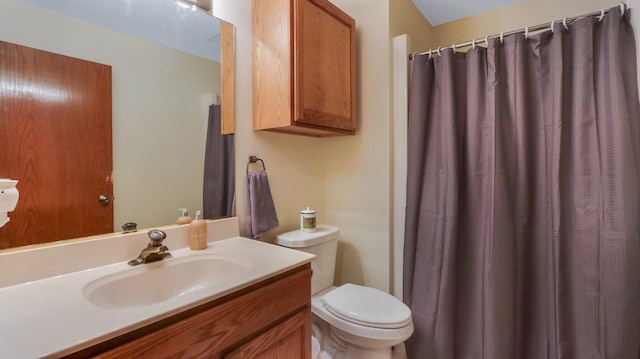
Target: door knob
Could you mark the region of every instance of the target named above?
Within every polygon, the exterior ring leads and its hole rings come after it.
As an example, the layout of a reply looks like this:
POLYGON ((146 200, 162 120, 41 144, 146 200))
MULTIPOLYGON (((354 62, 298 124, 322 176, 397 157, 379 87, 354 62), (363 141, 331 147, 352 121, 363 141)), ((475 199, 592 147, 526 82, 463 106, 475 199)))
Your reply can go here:
POLYGON ((108 205, 110 201, 108 197, 104 195, 100 195, 98 199, 99 203, 103 206, 107 206, 108 205))

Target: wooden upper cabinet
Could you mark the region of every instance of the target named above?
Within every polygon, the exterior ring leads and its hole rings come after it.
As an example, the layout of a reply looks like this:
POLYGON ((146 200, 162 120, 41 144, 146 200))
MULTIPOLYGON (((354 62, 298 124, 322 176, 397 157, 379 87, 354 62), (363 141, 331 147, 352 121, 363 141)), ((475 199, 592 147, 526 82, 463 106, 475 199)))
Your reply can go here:
POLYGON ((320 137, 355 134, 356 126, 355 20, 326 0, 253 0, 253 126, 254 130, 267 130, 320 137))

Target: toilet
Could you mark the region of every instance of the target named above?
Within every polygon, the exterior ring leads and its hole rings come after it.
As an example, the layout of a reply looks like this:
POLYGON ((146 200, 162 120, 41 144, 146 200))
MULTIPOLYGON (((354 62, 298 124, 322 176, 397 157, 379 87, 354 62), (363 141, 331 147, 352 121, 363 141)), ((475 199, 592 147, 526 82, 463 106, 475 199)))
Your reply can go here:
POLYGON ((412 334, 414 329, 410 309, 398 299, 389 294, 374 288, 347 283, 338 287, 333 286, 339 228, 327 225, 318 225, 314 234, 296 230, 278 235, 276 242, 279 245, 306 252, 316 255, 316 259, 311 263, 312 274, 311 287, 312 326, 313 336, 319 341, 321 351, 318 358, 349 359, 397 359, 398 355, 393 353, 393 347, 402 343, 412 334))

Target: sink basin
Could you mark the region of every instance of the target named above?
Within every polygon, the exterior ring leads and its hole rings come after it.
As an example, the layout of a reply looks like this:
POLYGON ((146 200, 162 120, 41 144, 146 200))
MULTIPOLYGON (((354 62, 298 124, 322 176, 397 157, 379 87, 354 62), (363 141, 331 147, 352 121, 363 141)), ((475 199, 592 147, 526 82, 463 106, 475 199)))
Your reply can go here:
POLYGON ((99 278, 85 285, 83 289, 83 295, 94 305, 104 308, 127 308, 153 305, 196 292, 224 283, 240 276, 251 269, 253 265, 252 261, 243 257, 218 254, 203 254, 167 259, 152 263, 140 265, 126 270, 99 278))

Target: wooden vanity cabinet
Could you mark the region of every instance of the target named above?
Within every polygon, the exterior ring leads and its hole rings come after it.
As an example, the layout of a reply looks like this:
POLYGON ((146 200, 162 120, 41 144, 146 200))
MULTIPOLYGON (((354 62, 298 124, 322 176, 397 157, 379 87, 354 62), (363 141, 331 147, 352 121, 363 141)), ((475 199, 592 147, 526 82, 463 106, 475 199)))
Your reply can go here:
POLYGON ((79 353, 70 357, 121 358, 187 358, 228 359, 261 358, 281 359, 300 358, 311 359, 310 265, 306 264, 279 276, 261 282, 250 287, 158 322, 79 353))
POLYGON ((326 0, 252 0, 253 63, 253 129, 274 131, 320 137, 355 134, 356 124, 355 20, 326 0))

